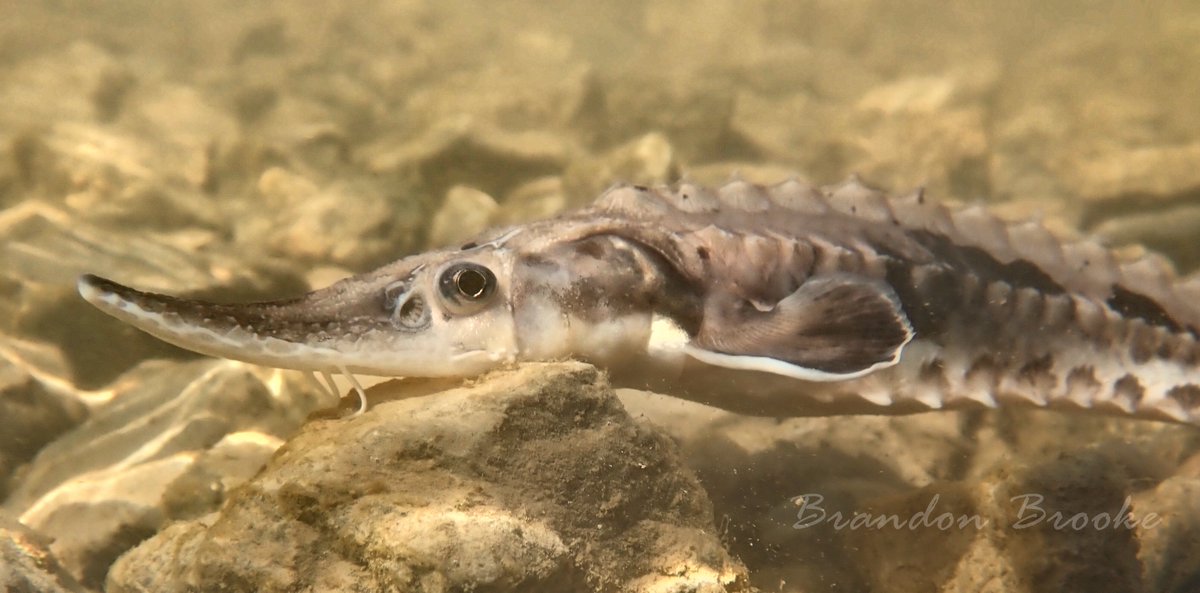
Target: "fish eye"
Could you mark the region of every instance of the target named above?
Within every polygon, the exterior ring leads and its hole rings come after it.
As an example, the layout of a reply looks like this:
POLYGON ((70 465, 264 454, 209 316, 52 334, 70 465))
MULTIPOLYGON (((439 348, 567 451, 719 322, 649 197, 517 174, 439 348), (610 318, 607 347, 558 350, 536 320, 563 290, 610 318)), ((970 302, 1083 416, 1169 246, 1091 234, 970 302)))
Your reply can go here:
POLYGON ((443 271, 439 279, 439 291, 446 302, 459 314, 468 314, 476 311, 489 300, 495 291, 497 283, 495 275, 486 267, 472 263, 460 263, 449 267, 443 271))

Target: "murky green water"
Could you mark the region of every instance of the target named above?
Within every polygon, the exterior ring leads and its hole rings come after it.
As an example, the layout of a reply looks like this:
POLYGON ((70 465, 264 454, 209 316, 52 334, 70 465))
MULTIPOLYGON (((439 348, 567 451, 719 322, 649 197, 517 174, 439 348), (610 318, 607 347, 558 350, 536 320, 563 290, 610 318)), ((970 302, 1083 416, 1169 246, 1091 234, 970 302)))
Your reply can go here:
MULTIPOLYGON (((668 398, 621 394, 639 426, 576 369, 547 390, 588 392, 598 403, 576 408, 544 393, 498 407, 554 410, 584 419, 569 436, 554 435, 543 414, 499 425, 482 416, 428 432, 430 442, 480 431, 463 451, 423 455, 422 442, 371 452, 318 481, 278 459, 274 477, 238 491, 327 398, 304 376, 197 358, 107 318, 78 299, 74 279, 90 271, 150 290, 232 301, 286 296, 500 224, 536 219, 587 203, 612 182, 662 183, 684 176, 715 184, 733 173, 767 184, 793 175, 826 184, 853 174, 896 192, 923 185, 932 199, 988 204, 1007 217, 1041 217, 1055 230, 1097 235, 1135 254, 1144 245, 1163 253, 1185 274, 1200 266, 1200 7, 1193 2, 937 2, 717 0, 547 4, 532 2, 85 2, 63 0, 0 6, 0 497, 0 568, 43 589, 173 590, 220 581, 231 590, 517 590, 1010 591, 1186 591, 1200 580, 1199 442, 1193 428, 1038 413, 767 421, 722 414, 668 398), (985 528, 795 528, 804 494, 821 494, 829 511, 912 514, 926 510, 989 519, 985 528), (237 550, 239 533, 273 534, 297 547, 247 547, 245 571, 145 547, 109 573, 118 556, 175 522, 170 541, 237 550), (1010 521, 1031 492, 1066 516, 1118 514, 1128 497, 1135 518, 1163 517, 1162 524, 1113 529, 1064 525, 1017 529, 1010 521), (55 541, 45 546, 70 577, 55 577, 33 560, 39 545, 10 518, 55 541), (167 564, 191 567, 148 586, 142 577, 167 564)), ((346 429, 310 421, 301 442, 318 443, 409 427, 389 422, 346 429)))

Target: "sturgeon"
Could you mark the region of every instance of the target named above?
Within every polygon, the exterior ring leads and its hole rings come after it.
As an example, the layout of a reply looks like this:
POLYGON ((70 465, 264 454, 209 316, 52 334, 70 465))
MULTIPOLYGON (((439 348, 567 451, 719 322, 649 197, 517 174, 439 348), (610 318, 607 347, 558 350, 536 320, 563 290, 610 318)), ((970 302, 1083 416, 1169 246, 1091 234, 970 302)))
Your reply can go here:
POLYGON ((80 295, 105 312, 175 345, 205 354, 270 366, 329 374, 425 377, 473 376, 510 363, 575 358, 606 369, 614 385, 666 393, 742 414, 770 416, 889 414, 1020 405, 1200 424, 1200 280, 1182 281, 1161 255, 1123 261, 1096 240, 1062 241, 1037 222, 1007 223, 978 207, 953 209, 926 199, 921 190, 893 198, 854 179, 821 188, 794 179, 768 187, 737 180, 712 189, 685 182, 669 187, 613 186, 587 208, 539 222, 493 230, 461 246, 411 256, 294 299, 246 304, 221 304, 142 292, 90 274, 79 278, 80 295))

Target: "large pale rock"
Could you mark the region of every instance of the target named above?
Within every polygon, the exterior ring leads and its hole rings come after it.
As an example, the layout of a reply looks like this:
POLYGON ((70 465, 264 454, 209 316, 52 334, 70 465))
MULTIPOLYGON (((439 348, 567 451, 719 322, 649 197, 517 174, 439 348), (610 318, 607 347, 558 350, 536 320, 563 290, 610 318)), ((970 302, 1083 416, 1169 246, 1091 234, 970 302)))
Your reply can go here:
POLYGON ((388 383, 371 389, 371 398, 406 398, 378 405, 355 418, 312 422, 279 452, 263 473, 234 493, 218 512, 196 520, 178 523, 121 558, 110 573, 107 590, 113 593, 191 591, 220 584, 228 591, 363 590, 446 591, 708 591, 745 590, 745 569, 725 551, 715 534, 711 505, 693 475, 682 468, 674 446, 666 438, 633 422, 593 367, 577 363, 528 365, 423 398, 446 386, 438 382, 388 383))
POLYGON ((123 376, 113 387, 112 400, 96 409, 90 419, 45 447, 15 480, 13 492, 3 507, 27 525, 54 540, 50 547, 66 569, 87 586, 99 587, 115 557, 152 535, 172 519, 199 516, 217 507, 230 489, 250 478, 321 401, 311 381, 296 381, 294 375, 228 361, 203 360, 185 364, 150 361, 123 376))

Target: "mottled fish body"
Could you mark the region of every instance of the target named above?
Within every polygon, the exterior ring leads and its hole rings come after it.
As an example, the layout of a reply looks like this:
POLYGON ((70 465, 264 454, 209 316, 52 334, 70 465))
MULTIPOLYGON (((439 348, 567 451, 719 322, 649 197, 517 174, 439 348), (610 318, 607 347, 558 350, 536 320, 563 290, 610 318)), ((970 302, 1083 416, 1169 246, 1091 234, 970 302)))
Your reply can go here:
POLYGON ((792 180, 769 188, 736 180, 714 189, 684 183, 672 188, 613 187, 588 208, 548 220, 497 230, 459 248, 423 253, 288 301, 236 305, 216 304, 145 293, 90 275, 79 280, 82 297, 112 315, 176 345, 207 354, 299 370, 394 376, 470 376, 512 362, 577 358, 605 367, 616 385, 659 391, 744 414, 787 416, 908 413, 1013 404, 1080 410, 1197 424, 1200 419, 1200 281, 1181 282, 1162 258, 1153 255, 1125 263, 1095 241, 1062 242, 1037 223, 1008 224, 978 208, 953 211, 916 193, 893 199, 854 180, 823 189, 792 180))

